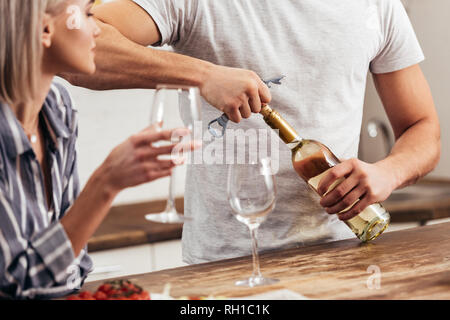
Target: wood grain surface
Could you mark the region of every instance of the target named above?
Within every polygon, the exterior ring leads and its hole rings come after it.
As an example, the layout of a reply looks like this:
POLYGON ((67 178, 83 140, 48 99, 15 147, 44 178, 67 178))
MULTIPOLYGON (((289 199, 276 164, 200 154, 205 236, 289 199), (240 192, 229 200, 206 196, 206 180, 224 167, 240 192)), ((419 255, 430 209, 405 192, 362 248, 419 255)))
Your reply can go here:
MULTIPOLYGON (((91 238, 88 243, 88 248, 89 252, 93 252, 101 250, 114 249, 124 247, 177 239, 181 239, 182 229, 182 224, 164 224, 152 222, 145 219, 145 214, 164 211, 166 200, 155 200, 157 201, 116 206, 111 209, 108 215, 99 228, 91 238)), ((182 213, 184 208, 184 198, 176 198, 175 204, 178 211, 182 213)))
MULTIPOLYGON (((234 286, 234 281, 250 275, 252 267, 250 256, 178 268, 128 277, 150 292, 162 292, 165 284, 170 283, 172 288, 171 293, 173 297, 188 296, 206 296, 210 295, 230 297, 240 297, 283 288, 292 290, 312 299, 450 299, 450 222, 386 233, 371 243, 363 244, 357 239, 352 239, 261 254, 261 267, 263 275, 281 280, 273 286, 250 288, 242 288, 234 286), (369 280, 375 277, 371 270, 380 269, 380 289, 367 284, 377 285, 369 280)), ((87 283, 82 289, 93 291, 104 281, 87 283)))

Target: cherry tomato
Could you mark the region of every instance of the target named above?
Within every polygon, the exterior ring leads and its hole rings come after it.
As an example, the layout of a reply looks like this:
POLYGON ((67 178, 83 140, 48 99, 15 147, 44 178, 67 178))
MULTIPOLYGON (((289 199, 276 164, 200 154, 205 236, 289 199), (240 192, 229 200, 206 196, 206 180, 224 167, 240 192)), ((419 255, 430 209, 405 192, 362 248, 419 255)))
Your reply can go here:
POLYGON ((150 300, 150 296, 148 292, 143 290, 140 286, 136 285, 131 282, 127 280, 115 280, 113 281, 108 281, 99 286, 96 292, 93 293, 86 291, 81 292, 77 295, 72 295, 66 298, 68 300, 150 300))
POLYGON ((91 298, 92 296, 92 294, 91 293, 87 291, 82 291, 84 292, 80 292, 79 295, 80 298, 83 299, 91 298))
POLYGON ((141 300, 151 300, 149 293, 146 291, 142 291, 140 294, 141 300))
POLYGON ((119 294, 120 292, 119 290, 115 289, 111 289, 108 293, 109 296, 111 297, 119 294))
POLYGON ((106 293, 102 291, 98 291, 92 296, 97 300, 106 300, 108 297, 106 293))
POLYGON ((107 293, 111 290, 112 286, 110 284, 106 283, 102 285, 98 288, 98 291, 101 291, 107 294, 109 294, 107 293))

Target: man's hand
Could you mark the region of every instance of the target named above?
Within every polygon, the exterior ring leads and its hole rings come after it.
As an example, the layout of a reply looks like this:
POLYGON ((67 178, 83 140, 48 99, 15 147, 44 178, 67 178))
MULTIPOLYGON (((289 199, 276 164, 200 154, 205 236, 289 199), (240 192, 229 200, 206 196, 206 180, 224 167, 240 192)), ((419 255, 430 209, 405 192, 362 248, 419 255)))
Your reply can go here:
POLYGON ((271 95, 268 88, 256 73, 248 70, 211 65, 207 72, 203 82, 200 87, 202 96, 212 105, 218 109, 226 113, 230 120, 239 124, 242 118, 249 118, 252 113, 259 113, 261 109, 261 104, 268 104, 271 100, 271 95))
POLYGON ((374 75, 374 82, 391 124, 396 138, 396 142, 388 157, 374 164, 365 163, 356 159, 345 161, 331 169, 318 185, 318 193, 322 196, 337 179, 344 179, 334 190, 329 192, 320 202, 329 214, 335 214, 347 208, 360 199, 351 209, 338 216, 342 220, 347 220, 355 216, 369 205, 386 200, 393 190, 412 184, 428 173, 437 165, 440 155, 440 129, 439 122, 430 90, 427 82, 419 66, 415 65, 404 69, 390 73, 374 75))
POLYGON ((355 204, 351 209, 338 215, 340 220, 347 220, 352 218, 357 215, 367 207, 372 204, 386 200, 398 184, 392 171, 384 167, 383 162, 372 164, 366 163, 357 159, 352 159, 343 162, 332 168, 322 179, 319 184, 318 189, 319 193, 322 197, 336 180, 344 179, 339 185, 323 197, 320 203, 326 210, 330 214, 336 214, 350 207, 355 204))

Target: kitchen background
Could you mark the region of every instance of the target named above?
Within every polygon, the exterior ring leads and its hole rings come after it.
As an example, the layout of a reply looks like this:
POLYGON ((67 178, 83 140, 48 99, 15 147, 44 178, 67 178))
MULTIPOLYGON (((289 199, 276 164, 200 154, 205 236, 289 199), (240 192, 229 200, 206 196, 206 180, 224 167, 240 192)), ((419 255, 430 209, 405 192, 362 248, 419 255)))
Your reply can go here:
MULTIPOLYGON (((66 83, 69 87, 79 113, 79 138, 78 143, 79 171, 82 184, 86 182, 89 176, 106 157, 113 148, 132 134, 148 126, 153 90, 120 90, 97 92, 72 86, 66 83)), ((442 157, 438 166, 428 177, 450 180, 450 97, 449 83, 450 79, 450 0, 405 0, 403 2, 407 10, 425 54, 426 59, 421 65, 431 87, 441 123, 442 133, 442 157)), ((180 240, 92 253, 97 269, 97 274, 93 275, 89 280, 134 273, 147 272, 182 265, 180 240)), ((364 110, 364 117, 361 137, 360 158, 371 163, 385 156, 393 142, 392 133, 389 123, 369 75, 364 110)), ((126 190, 119 195, 114 204, 134 203, 167 198, 168 179, 163 179, 140 187, 126 190)), ((176 189, 176 196, 183 196, 184 188, 184 169, 178 170, 178 181, 176 189)), ((408 223, 397 227, 407 227, 417 225, 417 223, 408 223)), ((394 225, 391 229, 396 230, 394 225)))

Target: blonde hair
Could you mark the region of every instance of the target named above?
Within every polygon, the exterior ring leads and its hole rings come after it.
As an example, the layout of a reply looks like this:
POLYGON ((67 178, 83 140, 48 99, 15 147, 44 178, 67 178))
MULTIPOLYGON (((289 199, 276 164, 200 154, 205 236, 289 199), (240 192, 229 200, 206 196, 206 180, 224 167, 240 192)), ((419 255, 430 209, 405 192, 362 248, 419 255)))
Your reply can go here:
POLYGON ((55 13, 61 3, 67 0, 0 0, 0 39, 3 39, 0 48, 0 101, 11 105, 28 101, 34 97, 36 93, 41 69, 43 48, 41 43, 42 27, 43 18, 45 13, 55 13))

